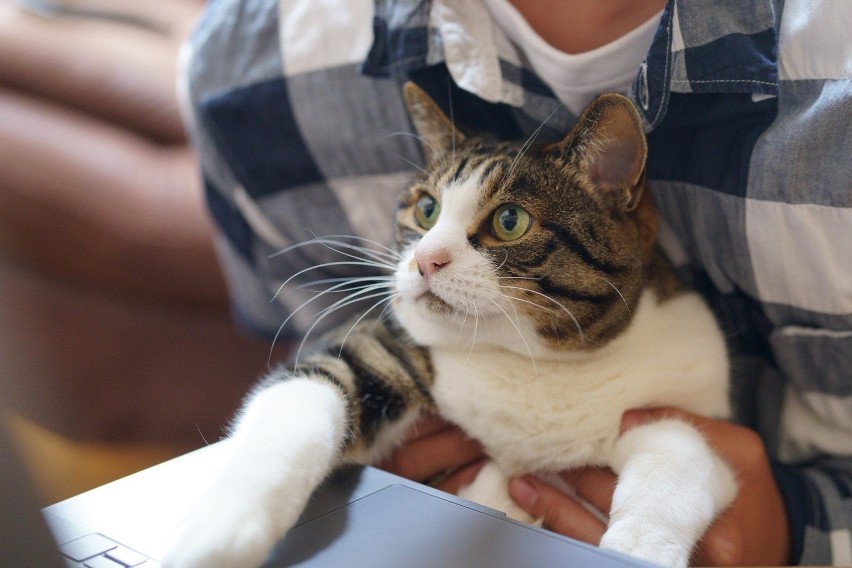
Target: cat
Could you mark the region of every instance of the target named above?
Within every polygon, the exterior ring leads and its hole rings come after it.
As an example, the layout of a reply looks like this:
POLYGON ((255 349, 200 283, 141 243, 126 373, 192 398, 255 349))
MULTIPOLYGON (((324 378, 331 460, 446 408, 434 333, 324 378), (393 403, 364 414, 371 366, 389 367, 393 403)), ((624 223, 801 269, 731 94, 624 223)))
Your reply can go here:
POLYGON ((423 176, 402 193, 397 214, 396 249, 388 298, 390 317, 365 317, 330 332, 315 350, 290 369, 271 373, 248 397, 231 434, 232 455, 198 505, 186 517, 165 566, 256 566, 263 562, 277 540, 296 522, 310 494, 335 466, 347 461, 375 463, 397 446, 424 409, 436 411, 482 443, 491 460, 462 495, 525 518, 507 495, 508 477, 524 473, 549 474, 587 465, 609 466, 619 475, 602 546, 668 566, 687 566, 692 549, 716 515, 732 501, 738 488, 733 474, 693 426, 678 419, 665 419, 618 433, 624 410, 667 405, 716 418, 729 418, 728 365, 724 341, 715 320, 698 295, 681 285, 656 242, 658 219, 645 177, 646 141, 638 113, 628 98, 611 93, 595 99, 563 141, 546 145, 495 143, 459 132, 427 93, 407 82, 402 93, 427 158, 423 176))

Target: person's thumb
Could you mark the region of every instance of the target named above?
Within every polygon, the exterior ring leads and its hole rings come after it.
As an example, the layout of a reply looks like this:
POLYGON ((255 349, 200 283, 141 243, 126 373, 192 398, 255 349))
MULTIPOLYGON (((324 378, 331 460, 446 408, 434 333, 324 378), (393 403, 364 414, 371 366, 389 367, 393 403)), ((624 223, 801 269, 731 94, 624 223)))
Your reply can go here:
POLYGON ((576 501, 560 490, 532 476, 525 476, 512 479, 509 485, 509 492, 511 497, 519 507, 537 519, 542 519, 545 527, 555 532, 597 545, 605 529, 604 525, 576 501))

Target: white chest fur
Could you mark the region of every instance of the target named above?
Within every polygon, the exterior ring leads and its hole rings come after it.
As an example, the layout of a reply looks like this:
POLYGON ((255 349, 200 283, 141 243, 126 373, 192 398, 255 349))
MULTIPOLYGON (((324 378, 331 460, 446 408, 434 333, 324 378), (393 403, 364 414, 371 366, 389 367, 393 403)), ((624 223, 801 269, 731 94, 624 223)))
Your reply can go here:
POLYGON ((645 292, 629 329, 604 349, 587 356, 556 354, 547 358, 537 358, 534 367, 529 358, 503 350, 484 348, 473 349, 432 348, 436 377, 433 393, 441 413, 484 444, 490 454, 507 473, 555 471, 590 464, 608 464, 619 430, 621 416, 627 409, 670 405, 703 415, 727 417, 729 413, 727 393, 728 369, 723 339, 708 310, 696 296, 685 294, 659 305, 651 292, 645 292))

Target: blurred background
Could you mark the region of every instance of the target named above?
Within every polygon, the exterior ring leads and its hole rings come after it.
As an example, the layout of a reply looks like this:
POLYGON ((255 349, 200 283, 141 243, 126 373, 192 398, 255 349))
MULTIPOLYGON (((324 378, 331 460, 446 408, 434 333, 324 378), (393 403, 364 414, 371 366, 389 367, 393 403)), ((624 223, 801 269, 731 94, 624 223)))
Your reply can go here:
POLYGON ((226 292, 215 258, 195 160, 184 135, 174 90, 179 47, 205 3, 197 0, 0 0, 0 395, 11 411, 6 418, 20 442, 46 505, 218 439, 247 389, 266 367, 270 342, 253 339, 238 331, 231 320, 226 292))

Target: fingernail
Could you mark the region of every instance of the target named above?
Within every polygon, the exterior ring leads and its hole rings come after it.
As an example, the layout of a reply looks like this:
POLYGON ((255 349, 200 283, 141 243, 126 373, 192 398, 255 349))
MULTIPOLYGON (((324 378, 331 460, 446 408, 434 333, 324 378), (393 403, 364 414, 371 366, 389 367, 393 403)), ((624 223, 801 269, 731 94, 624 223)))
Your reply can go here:
POLYGON ((623 433, 633 428, 647 423, 651 421, 651 415, 648 411, 640 409, 627 410, 622 416, 620 432, 623 433))
POLYGON ((535 506, 539 498, 538 490, 527 480, 523 478, 514 478, 509 485, 509 491, 510 495, 515 502, 524 509, 529 509, 535 506))

